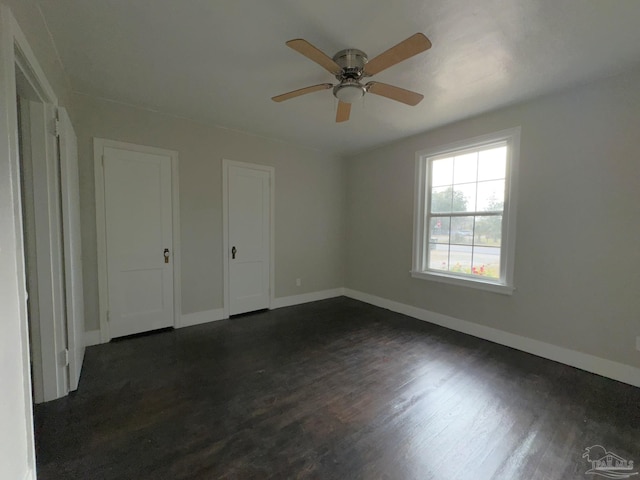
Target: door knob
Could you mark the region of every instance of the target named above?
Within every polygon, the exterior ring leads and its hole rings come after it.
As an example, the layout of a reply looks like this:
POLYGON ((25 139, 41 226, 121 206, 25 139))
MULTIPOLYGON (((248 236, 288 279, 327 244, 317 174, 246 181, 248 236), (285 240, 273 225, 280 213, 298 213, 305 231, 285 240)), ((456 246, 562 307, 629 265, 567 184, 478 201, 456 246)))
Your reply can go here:
POLYGON ((169 249, 165 248, 163 253, 164 257, 164 262, 165 264, 169 263, 170 253, 169 249))
POLYGON ((233 246, 231 251, 232 255, 232 259, 236 259, 235 258, 237 251, 236 247, 234 246, 233 246))

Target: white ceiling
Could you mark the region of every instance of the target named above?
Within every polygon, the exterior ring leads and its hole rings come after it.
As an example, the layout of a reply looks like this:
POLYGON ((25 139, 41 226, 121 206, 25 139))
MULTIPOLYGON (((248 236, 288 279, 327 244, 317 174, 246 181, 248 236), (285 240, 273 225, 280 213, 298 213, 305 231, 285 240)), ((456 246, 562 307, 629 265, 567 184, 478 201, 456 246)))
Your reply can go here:
POLYGON ((348 153, 365 149, 502 106, 626 69, 640 63, 640 0, 192 0, 38 0, 75 91, 338 153, 348 153), (433 43, 432 49, 391 68, 372 78, 425 94, 425 99, 414 108, 369 93, 363 104, 354 104, 349 123, 335 124, 336 102, 330 91, 321 91, 278 104, 271 101, 271 96, 313 84, 336 81, 325 70, 284 45, 288 39, 304 38, 331 56, 341 48, 360 48, 371 58, 416 32, 423 32, 433 43))

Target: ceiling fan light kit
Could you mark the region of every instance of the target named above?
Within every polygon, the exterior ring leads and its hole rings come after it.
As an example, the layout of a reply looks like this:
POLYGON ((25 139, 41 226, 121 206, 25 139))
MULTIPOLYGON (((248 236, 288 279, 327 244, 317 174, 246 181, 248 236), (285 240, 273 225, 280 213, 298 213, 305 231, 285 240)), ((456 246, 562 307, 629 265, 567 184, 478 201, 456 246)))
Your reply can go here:
POLYGON ((307 87, 273 97, 272 100, 279 102, 317 91, 332 88, 334 95, 339 101, 336 117, 336 122, 343 122, 349 119, 351 104, 369 92, 381 96, 413 106, 417 105, 422 100, 423 95, 390 85, 377 82, 360 83, 362 79, 373 75, 415 55, 427 50, 431 47, 431 42, 421 33, 416 33, 407 39, 379 55, 369 62, 367 55, 363 51, 356 49, 347 49, 339 51, 331 58, 304 39, 296 39, 288 41, 286 45, 302 54, 324 68, 335 76, 339 83, 334 85, 327 83, 307 87))
POLYGON ((355 80, 346 80, 333 87, 333 93, 336 98, 343 102, 348 103, 352 103, 359 99, 363 97, 366 92, 366 87, 355 80))

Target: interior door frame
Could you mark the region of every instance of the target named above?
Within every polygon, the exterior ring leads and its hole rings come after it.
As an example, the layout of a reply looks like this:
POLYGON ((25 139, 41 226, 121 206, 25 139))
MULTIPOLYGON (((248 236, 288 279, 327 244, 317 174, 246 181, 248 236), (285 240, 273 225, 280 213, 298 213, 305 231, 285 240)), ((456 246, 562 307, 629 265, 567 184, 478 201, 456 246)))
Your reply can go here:
POLYGON ((76 134, 66 109, 58 106, 57 114, 58 152, 62 218, 61 217, 64 259, 66 306, 66 320, 68 379, 68 391, 74 391, 78 389, 85 351, 85 318, 81 229, 80 206, 80 199, 79 164, 76 134))
MULTIPOLYGON (((31 321, 29 348, 34 351, 33 360, 32 394, 34 402, 39 403, 63 397, 69 393, 68 371, 66 359, 67 339, 66 301, 64 279, 64 247, 61 197, 64 193, 59 175, 59 163, 56 126, 58 100, 20 28, 11 16, 11 32, 13 36, 13 80, 18 71, 28 83, 37 100, 30 102, 28 139, 30 150, 31 176, 29 180, 33 188, 33 196, 35 203, 35 258, 38 268, 25 271, 37 285, 38 296, 30 299, 30 304, 37 304, 38 316, 31 321)), ((24 241, 24 225, 21 225, 20 242, 24 241)), ((24 263, 26 253, 21 242, 20 248, 24 263)), ((15 115, 16 109, 11 109, 11 116, 15 115)), ((15 82, 12 87, 16 91, 15 82)))
MULTIPOLYGON (((16 73, 20 71, 36 91, 46 111, 45 125, 37 141, 46 154, 45 160, 47 165, 56 165, 55 139, 52 121, 58 100, 25 36, 8 6, 0 3, 0 112, 0 172, 0 190, 2 194, 0 241, 3 245, 0 255, 2 266, 0 270, 0 283, 2 287, 0 313, 5 327, 3 332, 12 334, 1 340, 2 348, 9 347, 12 361, 19 358, 18 362, 6 372, 11 383, 6 395, 22 397, 23 408, 12 413, 23 418, 24 432, 18 431, 20 421, 10 425, 3 438, 12 437, 17 445, 15 452, 25 456, 11 458, 17 469, 23 470, 24 478, 35 478, 36 474, 33 410, 33 395, 30 362, 30 349, 41 349, 43 356, 42 361, 52 362, 56 366, 54 375, 44 375, 41 382, 61 397, 67 394, 62 373, 67 367, 62 366, 60 356, 56 349, 56 337, 41 335, 30 340, 27 301, 24 237, 21 192, 18 113, 16 82, 16 73), (16 390, 15 380, 23 387, 16 390)), ((59 272, 50 272, 50 283, 55 283, 59 272)), ((51 242, 56 232, 52 232, 45 241, 51 242)), ((51 184, 52 178, 47 179, 47 188, 56 186, 51 184)), ((61 251, 53 251, 50 255, 61 256, 61 251)), ((52 321, 62 321, 59 317, 51 316, 52 321)))
POLYGON ((143 153, 167 156, 171 158, 172 217, 173 263, 173 296, 174 301, 173 322, 174 328, 179 328, 181 320, 181 262, 180 229, 179 186, 179 163, 178 152, 165 149, 94 137, 94 168, 96 211, 97 246, 98 268, 98 293, 100 333, 101 343, 107 343, 112 339, 107 318, 108 296, 106 229, 105 202, 103 158, 105 148, 113 148, 143 153))
MULTIPOLYGON (((66 343, 66 322, 62 225, 60 197, 62 190, 58 169, 59 163, 56 134, 54 124, 57 113, 58 100, 18 26, 14 23, 14 76, 18 71, 26 79, 38 99, 30 104, 28 141, 30 145, 31 178, 35 208, 35 259, 39 268, 26 272, 37 284, 38 296, 30 299, 30 304, 37 303, 38 316, 32 319, 30 348, 36 353, 33 357, 34 364, 32 394, 36 403, 53 400, 67 395, 69 391, 67 366, 65 357, 66 343)), ((24 242, 24 224, 21 230, 21 242, 24 242)), ((26 253, 21 246, 23 258, 26 253)))
POLYGON ((267 172, 269 176, 269 191, 270 204, 269 213, 270 217, 269 222, 270 251, 269 266, 270 271, 269 276, 269 309, 273 308, 275 293, 275 167, 250 163, 223 159, 222 161, 223 225, 223 311, 224 318, 229 318, 230 306, 230 286, 229 277, 230 267, 229 263, 230 257, 228 195, 228 181, 229 167, 233 166, 253 169, 267 172))
POLYGON ((37 303, 38 317, 32 317, 30 333, 32 336, 31 347, 34 351, 39 348, 40 357, 34 354, 33 394, 36 403, 53 400, 65 396, 69 391, 67 364, 68 347, 67 342, 67 323, 64 248, 61 199, 64 194, 61 183, 56 138, 52 131, 56 108, 51 105, 39 102, 30 102, 29 112, 31 157, 28 161, 32 164, 31 170, 32 176, 27 181, 31 182, 33 188, 35 249, 34 256, 38 268, 28 268, 28 283, 36 282, 38 295, 29 299, 30 304, 37 303), (35 365, 35 361, 41 361, 41 366, 35 365))

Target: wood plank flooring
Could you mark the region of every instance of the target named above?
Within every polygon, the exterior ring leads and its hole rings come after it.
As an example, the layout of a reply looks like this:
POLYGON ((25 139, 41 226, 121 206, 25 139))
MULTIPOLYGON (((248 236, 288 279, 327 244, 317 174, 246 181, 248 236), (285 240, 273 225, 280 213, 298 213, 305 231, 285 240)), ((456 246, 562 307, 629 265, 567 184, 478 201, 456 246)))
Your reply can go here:
POLYGON ((338 298, 193 327, 123 340, 87 349, 79 392, 35 408, 38 474, 39 480, 336 479, 539 480, 605 478, 584 473, 592 466, 582 456, 587 446, 599 445, 640 466, 640 389, 348 299, 338 298))

